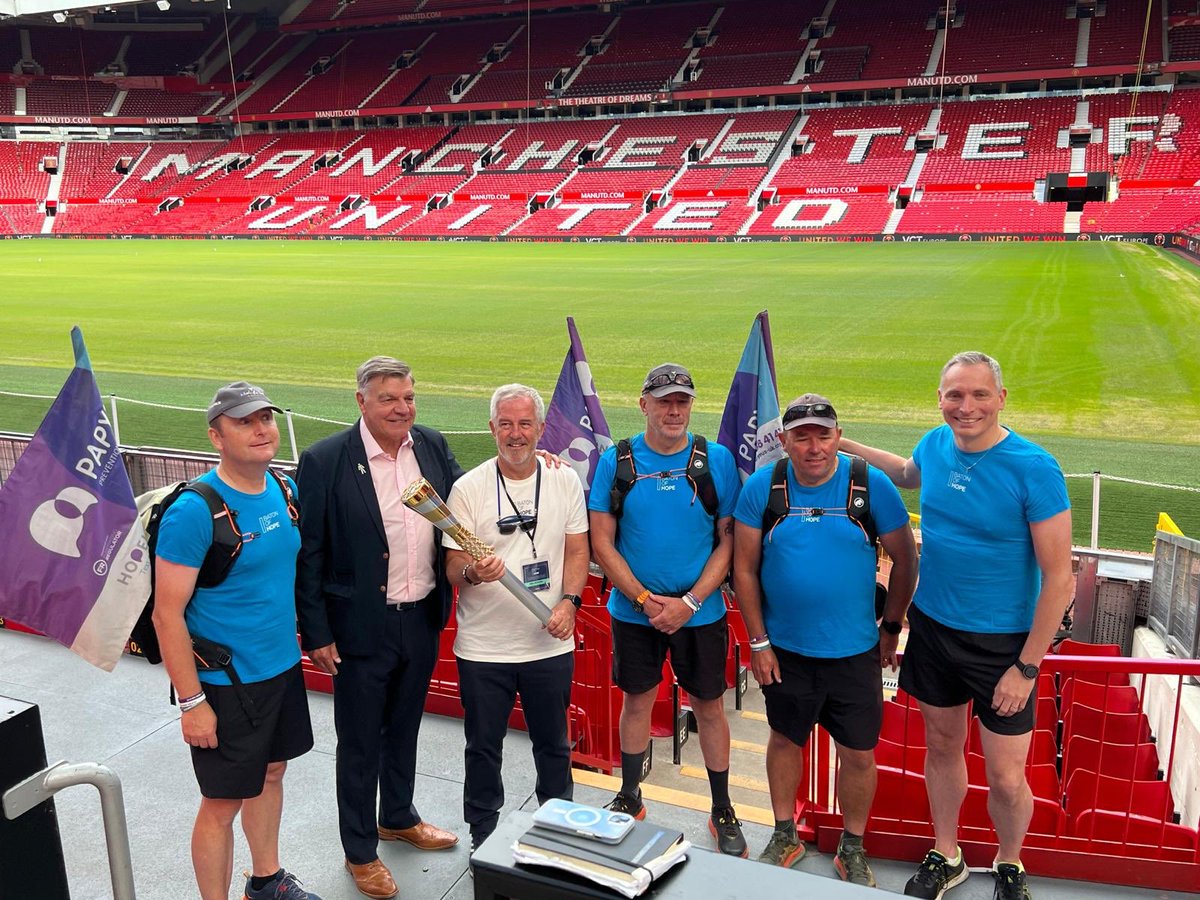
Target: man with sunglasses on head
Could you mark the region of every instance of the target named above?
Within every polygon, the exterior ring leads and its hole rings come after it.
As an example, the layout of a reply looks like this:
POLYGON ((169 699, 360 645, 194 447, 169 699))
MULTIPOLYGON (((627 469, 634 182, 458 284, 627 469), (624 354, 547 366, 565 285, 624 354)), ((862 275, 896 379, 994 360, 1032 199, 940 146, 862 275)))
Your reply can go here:
POLYGON ((675 675, 692 702, 712 795, 712 814, 708 824, 722 853, 745 857, 748 849, 728 794, 730 734, 723 703, 727 641, 725 608, 720 588, 729 571, 733 542, 733 514, 740 483, 731 453, 717 443, 707 443, 707 460, 696 457, 698 439, 688 432, 696 385, 686 367, 667 362, 650 370, 642 387, 640 408, 647 421, 645 431, 627 442, 635 476, 627 492, 621 492, 624 441, 606 451, 598 464, 589 499, 593 554, 613 585, 607 606, 612 617, 614 681, 624 694, 620 723, 622 787, 608 808, 644 819, 645 813, 639 784, 650 737, 651 715, 665 658, 670 657, 675 675), (705 497, 715 488, 715 509, 710 513, 705 497))
POLYGON ((302 645, 316 666, 333 677, 334 719, 337 735, 336 779, 339 829, 346 867, 360 893, 373 898, 391 898, 399 892, 395 880, 378 855, 378 841, 401 841, 424 851, 446 850, 458 843, 457 835, 423 820, 414 803, 418 735, 442 629, 450 614, 452 595, 434 525, 401 502, 409 483, 424 477, 443 498, 462 472, 442 433, 416 423, 415 383, 409 365, 395 358, 376 355, 359 366, 356 376, 360 422, 314 444, 301 454, 297 476, 305 500, 301 513, 301 546, 295 584, 302 645))
POLYGON ((923 543, 920 580, 909 616, 910 629, 899 685, 919 701, 927 742, 925 774, 936 842, 904 889, 906 895, 934 900, 967 879, 969 873, 957 843, 958 816, 968 785, 964 748, 968 735, 968 701, 978 717, 989 785, 988 808, 998 839, 995 894, 996 900, 1028 900, 1030 895, 1020 854, 1035 804, 1024 770, 1033 727, 1039 666, 1060 624, 1072 591, 1070 506, 1061 469, 1051 455, 998 422, 1007 396, 998 362, 983 353, 972 351, 957 354, 943 366, 937 397, 945 423, 924 435, 908 459, 843 439, 842 446, 883 469, 899 488, 920 488, 923 543))
POLYGON ((791 402, 783 414, 781 440, 787 458, 757 470, 744 484, 735 513, 734 587, 750 636, 752 670, 764 693, 770 733, 765 760, 776 828, 759 860, 791 868, 806 852, 796 833, 793 807, 802 772, 804 747, 815 724, 820 723, 834 739, 839 760, 838 793, 844 824, 833 864, 842 880, 871 887, 876 884, 862 843, 876 786, 875 750, 884 713, 880 666, 894 666, 899 633, 916 577, 916 549, 908 515, 899 493, 883 472, 866 466, 866 485, 854 485, 851 458, 837 452, 841 433, 834 407, 827 398, 809 392, 791 402), (876 536, 893 561, 882 620, 876 625, 876 536), (864 487, 869 498, 868 522, 853 514, 852 505, 864 487), (782 488, 783 500, 772 506, 771 495, 782 488))
MULTIPOLYGON (((279 864, 279 841, 286 763, 312 749, 313 736, 296 635, 294 591, 297 552, 300 546, 290 479, 267 473, 281 440, 274 414, 281 412, 258 386, 237 381, 218 389, 208 409, 208 437, 221 458, 216 468, 197 479, 196 488, 183 491, 162 515, 156 544, 154 622, 163 660, 179 701, 181 726, 202 796, 191 839, 193 865, 201 900, 225 900, 229 894, 234 858, 233 822, 239 815, 253 863, 241 895, 248 900, 320 900, 279 864), (214 586, 198 587, 210 551, 229 553, 227 545, 214 546, 214 515, 201 491, 214 492, 235 518, 241 545, 225 578, 214 586), (229 662, 237 684, 225 670, 198 667, 193 641, 219 644, 229 651, 229 662)), ((172 893, 187 894, 179 885, 172 893)))
POLYGON ((450 582, 458 587, 457 630, 454 644, 464 716, 465 746, 464 813, 474 849, 495 830, 504 800, 501 766, 503 743, 516 696, 520 696, 532 748, 538 802, 573 798, 567 715, 572 687, 575 616, 586 580, 589 559, 587 514, 581 480, 571 467, 551 465, 534 454, 545 425, 545 405, 538 391, 518 383, 498 387, 491 400, 489 425, 498 454, 464 475, 453 487, 446 504, 457 520, 495 550, 493 554, 477 561, 446 534, 443 538, 450 582), (498 582, 506 570, 517 576, 552 612, 545 626, 498 582))

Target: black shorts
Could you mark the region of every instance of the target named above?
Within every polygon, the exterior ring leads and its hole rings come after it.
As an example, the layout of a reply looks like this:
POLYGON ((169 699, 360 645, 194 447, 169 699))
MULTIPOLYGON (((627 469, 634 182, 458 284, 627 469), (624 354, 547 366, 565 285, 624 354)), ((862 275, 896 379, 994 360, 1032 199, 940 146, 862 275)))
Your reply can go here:
POLYGON ((799 746, 804 746, 815 723, 821 724, 838 744, 853 750, 873 750, 878 742, 882 721, 883 703, 879 645, 869 651, 849 657, 821 658, 797 654, 778 647, 772 647, 779 664, 782 681, 762 686, 769 727, 799 746))
POLYGON ((613 680, 622 691, 629 694, 642 694, 656 687, 662 679, 663 664, 669 653, 673 670, 680 685, 689 695, 701 700, 712 700, 721 697, 727 688, 725 675, 728 646, 726 619, 723 615, 718 621, 705 625, 681 628, 669 636, 651 627, 624 622, 614 617, 612 621, 613 656, 613 680))
POLYGON ((936 707, 956 707, 973 700, 974 712, 988 731, 1003 735, 1022 735, 1034 728, 1036 704, 1036 683, 1025 708, 1012 716, 1000 716, 991 708, 995 688, 1000 679, 1017 660, 1029 633, 976 633, 953 629, 929 617, 913 605, 908 612, 910 628, 899 676, 900 687, 920 701, 936 707))
POLYGON ((258 721, 257 727, 251 724, 233 687, 229 685, 204 685, 204 692, 217 717, 217 748, 191 748, 193 765, 202 796, 212 799, 250 799, 262 793, 268 763, 294 759, 313 748, 313 737, 306 692, 301 666, 298 662, 294 667, 266 681, 245 684, 243 688, 253 703, 258 721))

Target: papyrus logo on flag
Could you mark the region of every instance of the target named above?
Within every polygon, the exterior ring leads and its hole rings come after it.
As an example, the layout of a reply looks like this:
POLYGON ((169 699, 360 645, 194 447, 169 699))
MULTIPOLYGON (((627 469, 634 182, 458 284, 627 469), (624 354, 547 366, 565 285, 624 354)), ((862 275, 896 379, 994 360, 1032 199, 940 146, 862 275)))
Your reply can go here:
POLYGON ((0 615, 49 635, 98 667, 111 670, 120 656, 130 632, 150 593, 150 563, 144 533, 139 523, 132 489, 117 446, 114 431, 104 410, 81 333, 77 327, 72 332, 76 364, 38 430, 0 491, 0 520, 6 524, 5 540, 0 545, 0 615))
POLYGON ((776 383, 774 361, 767 310, 757 314, 734 377, 719 429, 718 442, 732 452, 743 481, 759 467, 783 457, 783 449, 778 438, 781 422, 776 383))
POLYGON ((562 457, 577 471, 584 486, 585 498, 588 493, 599 457, 613 443, 610 431, 601 408, 588 362, 572 318, 568 316, 567 321, 570 343, 561 372, 547 411, 545 429, 539 447, 562 457))

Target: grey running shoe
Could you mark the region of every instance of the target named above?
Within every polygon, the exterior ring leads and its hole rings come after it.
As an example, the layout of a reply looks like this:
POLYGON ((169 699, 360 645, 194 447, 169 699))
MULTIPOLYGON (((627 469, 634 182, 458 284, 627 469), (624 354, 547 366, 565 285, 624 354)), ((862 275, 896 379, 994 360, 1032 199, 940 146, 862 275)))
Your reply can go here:
POLYGON ((961 855, 958 865, 952 865, 942 854, 935 850, 930 850, 927 854, 915 875, 910 878, 905 887, 904 895, 933 900, 939 900, 947 891, 967 880, 969 872, 961 855))
POLYGON ((843 837, 839 841, 834 862, 835 867, 841 879, 853 884, 875 887, 876 881, 870 866, 864 849, 861 843, 846 845, 843 837))
POLYGON ((1017 866, 1010 863, 1000 863, 993 874, 996 880, 994 896, 994 900, 1031 900, 1031 895, 1027 884, 1025 872, 1017 866))
POLYGON ((761 862, 788 868, 792 867, 804 857, 807 848, 798 838, 794 830, 790 832, 775 830, 768 843, 757 859, 761 862))

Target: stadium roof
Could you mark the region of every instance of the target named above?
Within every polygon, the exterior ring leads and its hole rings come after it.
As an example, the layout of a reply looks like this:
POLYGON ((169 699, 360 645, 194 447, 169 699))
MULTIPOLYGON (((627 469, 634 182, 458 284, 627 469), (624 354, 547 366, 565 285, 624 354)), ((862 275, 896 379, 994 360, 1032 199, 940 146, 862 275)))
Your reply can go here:
POLYGON ((62 0, 0 0, 0 16, 21 16, 45 14, 51 14, 55 12, 70 12, 75 10, 94 9, 119 6, 131 5, 141 0, 108 0, 108 2, 92 4, 64 4, 62 0))

